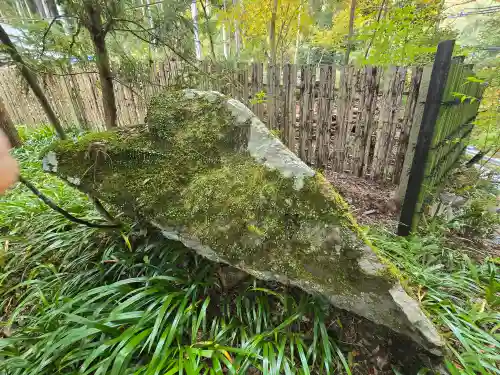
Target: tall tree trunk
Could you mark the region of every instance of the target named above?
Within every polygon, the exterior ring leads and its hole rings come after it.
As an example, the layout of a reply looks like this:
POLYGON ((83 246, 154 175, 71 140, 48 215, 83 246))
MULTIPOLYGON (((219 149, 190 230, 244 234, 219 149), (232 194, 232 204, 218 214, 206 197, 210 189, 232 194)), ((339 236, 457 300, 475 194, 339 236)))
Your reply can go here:
POLYGON ((45 18, 49 16, 46 14, 42 0, 35 0, 36 7, 37 9, 37 13, 41 16, 39 17, 45 18))
POLYGON ((32 14, 30 8, 30 7, 27 2, 26 0, 22 0, 22 6, 26 13, 28 18, 32 18, 32 14))
POLYGON ((270 63, 273 67, 276 63, 276 24, 277 14, 278 0, 271 0, 273 1, 271 11, 271 17, 269 31, 270 56, 270 63))
POLYGON ((96 55, 96 61, 98 69, 102 93, 102 98, 106 124, 106 129, 111 129, 117 126, 117 111, 113 83, 113 75, 111 71, 108 53, 105 42, 105 38, 100 34, 92 37, 96 55))
POLYGON ((198 17, 197 2, 196 0, 192 0, 191 5, 191 11, 193 26, 194 40, 195 48, 195 52, 197 60, 201 60, 202 57, 201 52, 201 43, 199 37, 198 17))
POLYGON ((17 1, 15 1, 16 10, 18 14, 19 18, 23 19, 22 20, 22 23, 24 23, 24 21, 25 15, 21 4, 17 1))
POLYGON ((0 128, 6 135, 9 140, 12 147, 21 147, 22 143, 18 133, 3 103, 2 98, 0 98, 0 128))
MULTIPOLYGON (((225 21, 222 25, 222 31, 223 47, 223 51, 225 59, 228 59, 230 54, 229 47, 228 33, 227 31, 225 21)), ((223 0, 223 10, 226 11, 227 9, 227 7, 226 0, 223 0)))
POLYGON ((302 8, 302 2, 299 6, 299 10, 297 22, 297 29, 296 40, 294 56, 294 64, 297 64, 298 58, 298 54, 300 39, 300 27, 302 8))
POLYGON ((146 5, 146 13, 149 25, 152 30, 154 27, 153 19, 152 15, 151 8, 150 0, 146 0, 145 7, 146 5))
POLYGON ((210 27, 210 4, 208 0, 206 5, 204 0, 200 0, 200 4, 202 8, 204 14, 205 20, 206 30, 209 40, 210 47, 212 58, 215 62, 216 61, 216 57, 214 44, 213 40, 212 31, 210 27))
POLYGON ((49 5, 47 0, 41 0, 42 5, 45 17, 48 18, 52 18, 53 16, 52 11, 49 5))
MULTIPOLYGON (((235 49, 235 53, 236 57, 239 57, 241 48, 241 44, 240 27, 238 19, 235 19, 234 24, 235 32, 234 30, 235 49)), ((239 7, 238 0, 233 0, 233 7, 239 7)))
MULTIPOLYGON (((377 28, 375 28, 373 32, 372 36, 365 52, 365 59, 367 59, 370 49, 375 39, 377 31, 377 28)), ((384 12, 385 15, 385 11, 384 10, 386 9, 385 4, 386 0, 382 0, 382 3, 377 15, 377 21, 376 19, 377 25, 380 21, 381 17, 384 12)))
POLYGON ((71 35, 73 34, 73 30, 72 25, 70 19, 66 18, 65 16, 66 14, 65 9, 63 4, 62 4, 57 3, 56 6, 57 14, 62 17, 60 19, 63 25, 63 28, 66 35, 71 35))
POLYGON ((344 61, 344 65, 347 66, 349 63, 349 56, 351 51, 353 35, 354 31, 354 22, 356 6, 356 0, 352 0, 351 3, 350 15, 349 24, 349 31, 346 50, 344 61))
MULTIPOLYGON (((145 19, 147 17, 150 28, 153 29, 154 25, 152 17, 150 5, 150 1, 148 0, 139 0, 139 3, 142 8, 142 12, 145 19)), ((148 50, 148 60, 151 67, 153 62, 152 50, 152 46, 156 43, 155 39, 151 36, 149 37, 148 50)))
POLYGON ((58 15, 58 9, 55 0, 44 0, 46 3, 50 13, 51 17, 54 17, 58 15))
POLYGON ((102 95, 102 99, 105 117, 106 127, 107 129, 111 129, 117 126, 117 113, 116 102, 113 85, 113 75, 111 71, 108 52, 105 40, 106 32, 103 28, 101 17, 101 8, 89 1, 85 3, 85 10, 87 14, 87 21, 85 26, 89 30, 94 46, 96 62, 99 73, 102 95))
POLYGON ((61 125, 61 124, 54 111, 49 103, 36 78, 32 71, 26 66, 18 51, 1 25, 0 26, 0 40, 7 48, 7 53, 9 53, 13 61, 14 61, 31 88, 35 96, 37 97, 49 120, 61 139, 66 139, 66 135, 64 130, 61 125))
POLYGON ((35 0, 24 0, 24 1, 26 5, 29 10, 30 16, 31 17, 35 14, 37 13, 37 7, 35 2, 33 1, 35 0))
POLYGON ((227 32, 225 24, 222 25, 222 30, 223 48, 223 52, 225 59, 228 59, 229 57, 229 46, 227 32))

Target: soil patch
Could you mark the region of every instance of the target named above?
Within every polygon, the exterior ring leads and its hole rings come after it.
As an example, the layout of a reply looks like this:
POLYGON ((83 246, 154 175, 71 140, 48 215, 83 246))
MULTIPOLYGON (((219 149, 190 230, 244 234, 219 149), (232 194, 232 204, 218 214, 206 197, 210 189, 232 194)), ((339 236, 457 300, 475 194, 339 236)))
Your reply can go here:
POLYGON ((382 224, 389 229, 397 227, 397 217, 400 207, 400 202, 395 197, 397 186, 391 183, 383 183, 369 180, 351 175, 332 172, 328 172, 326 177, 330 182, 351 206, 353 214, 360 224, 367 225, 382 224))

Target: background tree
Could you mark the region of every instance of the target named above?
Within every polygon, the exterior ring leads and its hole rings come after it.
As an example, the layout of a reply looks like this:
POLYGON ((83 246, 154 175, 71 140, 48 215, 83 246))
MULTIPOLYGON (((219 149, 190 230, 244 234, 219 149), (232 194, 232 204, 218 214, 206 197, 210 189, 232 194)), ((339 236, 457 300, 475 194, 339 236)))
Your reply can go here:
POLYGON ((98 69, 102 94, 106 126, 109 130, 117 126, 117 112, 116 103, 113 85, 113 76, 110 64, 109 52, 106 43, 106 38, 108 34, 116 24, 121 15, 122 7, 122 2, 98 0, 83 0, 79 1, 69 0, 64 3, 69 13, 76 16, 78 24, 84 27, 88 31, 94 47, 96 65, 98 69))
POLYGON ((41 88, 35 75, 24 62, 23 59, 12 42, 2 26, 0 24, 0 41, 2 44, 2 48, 4 52, 8 53, 17 66, 25 80, 27 81, 35 96, 37 97, 49 120, 61 139, 66 139, 66 134, 58 118, 48 100, 46 96, 41 88))
POLYGON ((344 65, 348 65, 349 63, 349 58, 351 47, 353 42, 354 28, 354 23, 356 8, 356 0, 351 0, 350 10, 349 23, 349 32, 347 36, 347 44, 345 56, 344 61, 344 65))
POLYGON ((314 29, 311 41, 313 47, 319 47, 327 51, 338 50, 347 50, 347 41, 351 39, 350 50, 353 59, 360 63, 366 64, 387 65, 392 64, 399 65, 424 64, 431 60, 437 45, 441 40, 453 38, 456 34, 447 26, 435 28, 439 21, 445 17, 443 13, 440 0, 419 0, 403 1, 395 3, 385 0, 379 0, 375 3, 367 0, 357 0, 353 27, 355 31, 352 38, 348 37, 351 4, 351 0, 345 0, 332 6, 332 21, 328 24, 318 25, 314 29))
POLYGON ((231 33, 235 32, 235 24, 237 24, 241 44, 240 57, 244 60, 254 59, 280 62, 292 62, 298 33, 306 34, 311 24, 311 19, 308 12, 302 6, 302 0, 269 0, 265 1, 249 0, 241 0, 224 10, 220 9, 217 14, 219 22, 231 25, 231 33))
MULTIPOLYGON (((116 99, 114 93, 114 81, 118 80, 124 84, 130 79, 135 82, 149 78, 150 70, 153 60, 163 61, 172 57, 190 62, 196 60, 192 42, 186 43, 188 36, 191 42, 194 31, 193 24, 188 15, 190 4, 187 0, 172 0, 166 8, 155 2, 153 7, 148 0, 138 4, 135 0, 116 1, 94 0, 61 0, 53 12, 54 17, 45 20, 40 11, 29 24, 13 21, 13 25, 22 32, 21 51, 32 71, 54 73, 54 68, 62 66, 71 71, 76 64, 83 70, 90 72, 97 70, 99 77, 99 87, 102 92, 102 97, 106 127, 113 128, 117 123, 116 99)), ((12 7, 5 7, 12 14, 16 13, 12 7)))
MULTIPOLYGON (((477 34, 476 47, 472 49, 468 57, 469 61, 476 64, 475 67, 479 77, 483 79, 486 88, 481 99, 481 107, 475 122, 476 125, 473 132, 472 141, 484 154, 494 154, 497 158, 500 154, 500 35, 497 30, 500 30, 500 13, 494 13, 481 23, 477 34)), ((466 38, 466 43, 470 43, 470 35, 468 30, 464 30, 466 38)))
POLYGON ((9 140, 12 147, 21 147, 22 143, 18 133, 5 107, 2 99, 0 97, 0 128, 6 135, 9 140))

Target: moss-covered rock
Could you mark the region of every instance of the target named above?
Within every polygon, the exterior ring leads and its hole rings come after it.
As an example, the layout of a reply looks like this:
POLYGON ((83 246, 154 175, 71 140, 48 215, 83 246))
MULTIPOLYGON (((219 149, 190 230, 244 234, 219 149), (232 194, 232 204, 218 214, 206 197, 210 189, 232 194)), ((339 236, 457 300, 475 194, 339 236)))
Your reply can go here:
POLYGON ((311 293, 321 293, 338 307, 346 309, 405 334, 429 349, 438 350, 442 344, 437 332, 416 303, 404 292, 392 267, 387 261, 378 257, 375 250, 365 241, 345 202, 323 177, 308 167, 269 132, 259 119, 241 103, 216 93, 185 90, 158 94, 148 108, 147 125, 84 136, 77 141, 60 141, 50 147, 44 160, 45 169, 57 174, 82 190, 100 198, 125 212, 160 228, 167 237, 181 241, 187 246, 215 261, 228 263, 262 279, 272 279, 298 286, 311 293))

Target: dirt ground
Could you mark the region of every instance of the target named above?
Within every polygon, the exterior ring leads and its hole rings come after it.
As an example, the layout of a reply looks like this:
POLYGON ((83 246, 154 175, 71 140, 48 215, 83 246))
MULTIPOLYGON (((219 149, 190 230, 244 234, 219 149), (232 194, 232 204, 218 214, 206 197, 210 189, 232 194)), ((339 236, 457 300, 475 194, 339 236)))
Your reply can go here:
POLYGON ((371 225, 380 224, 390 228, 396 228, 397 215, 400 207, 400 202, 395 197, 397 186, 391 183, 384 184, 379 182, 371 181, 351 175, 332 172, 328 172, 326 177, 349 204, 352 208, 353 214, 361 225, 371 225))

